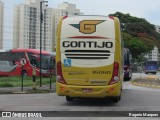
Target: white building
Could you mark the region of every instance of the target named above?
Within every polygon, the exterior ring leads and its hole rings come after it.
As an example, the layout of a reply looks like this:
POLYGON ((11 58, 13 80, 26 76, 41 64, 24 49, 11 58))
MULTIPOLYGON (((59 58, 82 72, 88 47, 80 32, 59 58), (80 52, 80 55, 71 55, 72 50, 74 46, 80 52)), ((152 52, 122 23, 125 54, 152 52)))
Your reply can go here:
MULTIPOLYGON (((24 4, 16 5, 14 8, 13 28, 13 48, 27 48, 40 49, 40 2, 44 0, 25 0, 25 2, 24 4)), ((53 47, 52 45, 53 35, 53 31, 52 26, 53 20, 52 16, 53 14, 53 10, 52 8, 48 8, 45 3, 43 3, 42 10, 43 15, 42 32, 42 49, 48 51, 52 51, 53 47)))
MULTIPOLYGON (((155 28, 156 28, 156 32, 160 33, 160 26, 156 25, 155 28)), ((160 61, 160 54, 159 52, 158 61, 160 61)))
POLYGON ((3 49, 3 26, 4 12, 4 2, 3 4, 0 0, 0 49, 3 49))
POLYGON ((53 18, 54 16, 54 25, 53 23, 54 30, 53 28, 54 32, 53 30, 54 35, 52 36, 54 36, 53 40, 54 38, 53 42, 54 40, 53 45, 54 43, 54 50, 56 46, 56 42, 57 30, 57 26, 60 18, 66 16, 82 15, 84 14, 80 12, 80 9, 77 9, 75 4, 67 3, 69 2, 64 2, 63 4, 59 4, 57 7, 57 8, 54 9, 53 18))
MULTIPOLYGON (((149 60, 160 61, 160 55, 157 47, 155 45, 154 49, 144 56, 147 60, 149 60)), ((160 34, 160 26, 156 25, 155 28, 156 28, 156 32, 159 32, 160 34)))
POLYGON ((160 26, 155 26, 156 30, 156 31, 160 33, 160 26))
POLYGON ((158 61, 158 57, 159 51, 158 53, 158 49, 155 45, 154 49, 144 56, 147 60, 151 60, 158 61))

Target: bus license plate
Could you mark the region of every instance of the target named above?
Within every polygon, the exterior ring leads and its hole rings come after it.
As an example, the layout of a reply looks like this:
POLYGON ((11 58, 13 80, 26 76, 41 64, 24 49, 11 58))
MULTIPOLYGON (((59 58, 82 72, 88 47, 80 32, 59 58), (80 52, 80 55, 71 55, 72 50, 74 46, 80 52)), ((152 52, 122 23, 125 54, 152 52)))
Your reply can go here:
POLYGON ((93 89, 91 88, 85 88, 81 90, 85 93, 89 93, 93 92, 93 89))

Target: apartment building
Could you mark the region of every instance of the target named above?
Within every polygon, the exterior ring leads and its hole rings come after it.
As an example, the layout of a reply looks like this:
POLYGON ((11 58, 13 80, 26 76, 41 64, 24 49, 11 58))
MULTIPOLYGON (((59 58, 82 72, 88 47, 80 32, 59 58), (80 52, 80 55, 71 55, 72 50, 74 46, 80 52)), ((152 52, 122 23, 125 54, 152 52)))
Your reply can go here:
MULTIPOLYGON (((156 28, 156 32, 160 33, 160 26, 156 25, 155 28, 156 28)), ((160 61, 160 52, 158 55, 158 61, 160 61)))
POLYGON ((160 26, 156 25, 155 27, 157 32, 159 32, 160 34, 160 26))
POLYGON ((155 45, 154 49, 144 56, 147 60, 151 60, 158 61, 159 52, 157 47, 155 45))
MULTIPOLYGON (((25 0, 25 3, 17 5, 14 7, 13 24, 13 48, 25 48, 40 49, 40 4, 42 0, 25 0)), ((43 16, 42 17, 43 19, 41 35, 42 45, 42 50, 51 51, 52 51, 53 47, 52 45, 53 41, 53 30, 52 26, 53 20, 53 9, 46 6, 46 3, 43 3, 42 6, 42 12, 43 16)))
POLYGON ((0 1, 0 49, 3 49, 3 27, 4 13, 4 3, 0 1))
MULTIPOLYGON (((144 56, 147 60, 151 60, 160 61, 160 54, 158 49, 159 48, 155 46, 154 49, 144 56)), ((157 33, 158 31, 160 34, 160 26, 156 25, 155 28, 157 33)))
POLYGON ((54 35, 53 40, 54 51, 56 47, 56 42, 57 30, 57 26, 60 18, 66 16, 82 15, 84 14, 81 12, 80 13, 80 9, 77 9, 75 4, 67 3, 69 2, 65 2, 63 3, 58 5, 57 8, 54 9, 53 16, 54 21, 53 26, 53 31, 54 34, 53 37, 54 35))

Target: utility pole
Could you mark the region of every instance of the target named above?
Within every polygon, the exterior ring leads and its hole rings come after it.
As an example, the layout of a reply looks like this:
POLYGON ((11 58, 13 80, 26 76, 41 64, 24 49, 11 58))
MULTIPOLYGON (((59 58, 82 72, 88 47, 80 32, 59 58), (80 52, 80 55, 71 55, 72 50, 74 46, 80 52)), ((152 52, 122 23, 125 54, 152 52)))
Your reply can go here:
MULTIPOLYGON (((41 63, 42 59, 42 30, 43 18, 42 5, 44 3, 48 3, 48 1, 41 1, 40 4, 40 87, 42 87, 42 73, 41 75, 42 69, 42 61, 41 63)), ((47 4, 46 6, 48 6, 47 4)))

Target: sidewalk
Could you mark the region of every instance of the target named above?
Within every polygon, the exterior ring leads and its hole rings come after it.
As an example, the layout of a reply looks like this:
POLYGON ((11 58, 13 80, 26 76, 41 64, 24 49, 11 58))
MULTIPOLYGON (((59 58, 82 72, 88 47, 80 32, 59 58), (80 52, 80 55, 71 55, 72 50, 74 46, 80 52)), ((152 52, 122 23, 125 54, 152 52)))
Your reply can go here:
POLYGON ((23 87, 23 91, 22 92, 22 87, 0 87, 0 94, 21 94, 25 93, 23 94, 29 93, 27 94, 32 93, 44 93, 51 92, 55 92, 56 88, 55 83, 52 83, 51 88, 50 90, 50 84, 46 85, 42 85, 42 87, 38 86, 36 86, 36 91, 35 89, 34 91, 32 86, 27 87, 23 87))

